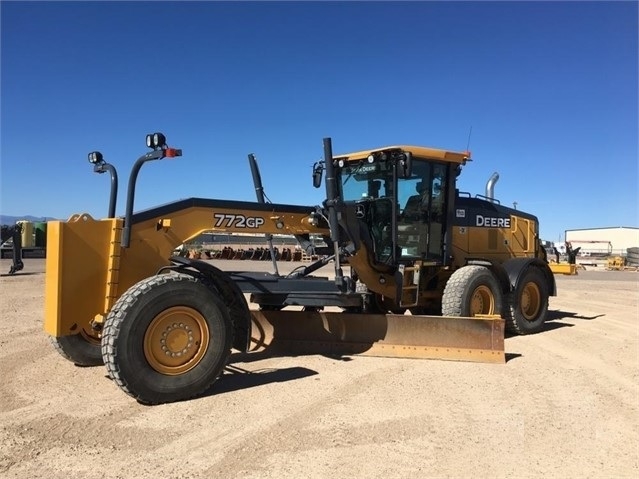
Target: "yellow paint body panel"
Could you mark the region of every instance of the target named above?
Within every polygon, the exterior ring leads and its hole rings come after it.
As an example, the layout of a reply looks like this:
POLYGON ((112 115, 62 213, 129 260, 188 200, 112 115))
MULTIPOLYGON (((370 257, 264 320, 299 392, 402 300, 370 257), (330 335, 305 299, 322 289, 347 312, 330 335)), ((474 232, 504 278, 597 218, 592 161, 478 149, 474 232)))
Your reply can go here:
POLYGON ((119 235, 123 220, 113 219, 96 221, 86 214, 72 216, 67 222, 54 221, 48 222, 45 288, 45 315, 44 328, 46 332, 54 336, 62 336, 79 333, 83 329, 90 330, 90 323, 96 315, 106 313, 107 297, 112 297, 115 293, 113 281, 117 282, 117 276, 111 267, 118 264, 118 257, 108 257, 119 252, 119 235))
POLYGON ((453 226, 452 245, 455 268, 464 266, 468 258, 480 258, 500 263, 512 258, 527 257, 535 257, 537 253, 537 240, 538 234, 536 222, 513 214, 510 218, 510 227, 497 227, 489 228, 472 226, 468 227, 453 226))

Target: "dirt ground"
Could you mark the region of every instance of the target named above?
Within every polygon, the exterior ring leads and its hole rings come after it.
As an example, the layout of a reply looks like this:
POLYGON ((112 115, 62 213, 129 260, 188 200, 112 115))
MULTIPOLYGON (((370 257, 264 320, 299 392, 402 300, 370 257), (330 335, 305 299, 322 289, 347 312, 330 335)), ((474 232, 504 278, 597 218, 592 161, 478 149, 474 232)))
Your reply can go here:
MULTIPOLYGON (((506 338, 507 364, 495 365, 440 361, 354 357, 338 359, 323 356, 283 357, 233 363, 205 398, 147 408, 135 402, 107 378, 104 367, 79 368, 63 359, 51 346, 43 329, 44 260, 27 259, 24 274, 0 277, 0 478, 9 478, 289 478, 349 478, 504 477, 618 478, 639 476, 639 272, 582 271, 577 277, 557 277, 559 296, 550 300, 550 321, 540 335, 506 338)), ((0 272, 7 273, 10 261, 1 260, 0 272)))

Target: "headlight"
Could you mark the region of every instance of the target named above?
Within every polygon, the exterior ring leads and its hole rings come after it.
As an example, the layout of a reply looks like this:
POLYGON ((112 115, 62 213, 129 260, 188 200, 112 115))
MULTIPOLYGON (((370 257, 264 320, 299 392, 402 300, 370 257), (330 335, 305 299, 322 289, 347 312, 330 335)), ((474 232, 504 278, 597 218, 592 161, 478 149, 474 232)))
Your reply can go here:
POLYGON ((161 133, 153 133, 155 134, 150 134, 146 136, 146 143, 147 147, 152 148, 164 147, 166 144, 166 140, 165 136, 161 133))
POLYGON ((367 157, 368 164, 369 163, 373 163, 375 160, 374 154, 373 156, 372 154, 367 157))
POLYGON ((88 154, 88 159, 90 163, 95 164, 101 163, 103 160, 103 156, 99 151, 95 151, 88 154))
POLYGON ((153 137, 153 141, 154 147, 162 147, 166 145, 166 141, 165 136, 161 133, 154 133, 153 137))
POLYGON ((338 160, 338 165, 341 169, 342 168, 345 166, 345 161, 343 159, 339 159, 341 160, 338 160))

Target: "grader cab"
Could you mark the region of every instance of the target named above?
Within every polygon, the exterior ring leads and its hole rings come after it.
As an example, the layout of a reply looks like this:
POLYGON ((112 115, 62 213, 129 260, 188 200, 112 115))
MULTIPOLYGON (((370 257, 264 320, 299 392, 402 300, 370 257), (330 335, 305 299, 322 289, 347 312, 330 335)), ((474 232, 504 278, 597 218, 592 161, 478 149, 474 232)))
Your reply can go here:
MULTIPOLYGON (((192 198, 133 213, 137 173, 145 162, 180 156, 182 151, 167 146, 163 134, 148 135, 146 144, 153 150, 137 159, 130 176, 125 216, 95 220, 87 214, 74 215, 66 222, 49 222, 46 267, 45 329, 62 355, 79 365, 105 364, 111 377, 125 392, 144 403, 161 403, 194 397, 212 386, 229 361, 231 349, 247 352, 267 350, 275 354, 352 354, 461 360, 504 363, 504 326, 520 335, 540 331, 545 320, 549 295, 555 295, 555 284, 538 237, 538 222, 534 216, 502 206, 491 197, 477 198, 457 192, 456 178, 470 157, 469 153, 408 146, 393 146, 333 156, 331 139, 324 139, 324 159, 313 167, 313 185, 319 187, 325 172, 326 199, 320 207, 264 203, 261 181, 253 155, 249 155, 258 202, 192 198), (211 262, 172 256, 172 250, 206 231, 294 235, 301 245, 320 258, 284 276, 276 272, 224 271, 211 262), (322 236, 328 247, 315 249, 309 235, 322 236), (313 275, 321 268, 333 264, 332 278, 313 275)), ((93 152, 89 160, 102 165, 102 156, 93 152)))

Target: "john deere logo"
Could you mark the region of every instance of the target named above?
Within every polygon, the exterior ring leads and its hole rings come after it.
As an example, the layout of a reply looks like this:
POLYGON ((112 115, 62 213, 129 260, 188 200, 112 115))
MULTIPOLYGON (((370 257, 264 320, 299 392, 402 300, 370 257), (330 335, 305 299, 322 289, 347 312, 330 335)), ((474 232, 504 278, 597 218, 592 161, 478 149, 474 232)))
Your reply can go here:
POLYGON ((500 217, 489 217, 480 215, 476 215, 476 226, 481 227, 509 228, 510 228, 510 217, 506 218, 500 217))

